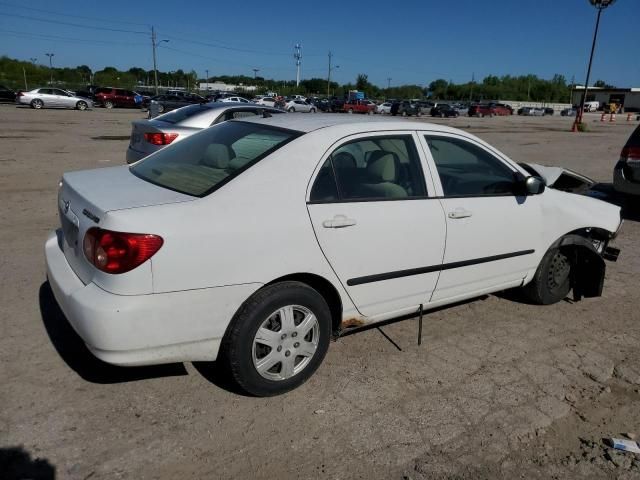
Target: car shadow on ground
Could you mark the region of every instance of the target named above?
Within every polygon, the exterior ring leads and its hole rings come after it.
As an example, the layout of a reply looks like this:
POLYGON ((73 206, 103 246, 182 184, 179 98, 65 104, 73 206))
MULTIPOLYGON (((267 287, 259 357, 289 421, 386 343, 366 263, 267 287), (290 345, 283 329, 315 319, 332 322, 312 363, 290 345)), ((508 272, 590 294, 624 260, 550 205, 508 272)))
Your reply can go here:
POLYGON ((83 379, 92 383, 105 384, 120 383, 155 378, 187 375, 188 373, 183 364, 179 363, 153 366, 137 367, 119 367, 101 361, 91 353, 82 340, 69 323, 54 297, 49 282, 44 282, 39 289, 39 303, 42 320, 47 333, 54 347, 65 363, 83 379))
POLYGON ((635 221, 640 221, 640 200, 636 197, 619 193, 613 187, 613 183, 595 183, 586 193, 586 195, 595 198, 614 204, 622 208, 622 218, 626 220, 635 221))
POLYGON ((40 480, 54 480, 56 471, 55 467, 46 459, 36 458, 32 458, 29 452, 19 445, 15 447, 8 447, 0 448, 0 477, 4 480, 21 480, 25 479, 40 480))

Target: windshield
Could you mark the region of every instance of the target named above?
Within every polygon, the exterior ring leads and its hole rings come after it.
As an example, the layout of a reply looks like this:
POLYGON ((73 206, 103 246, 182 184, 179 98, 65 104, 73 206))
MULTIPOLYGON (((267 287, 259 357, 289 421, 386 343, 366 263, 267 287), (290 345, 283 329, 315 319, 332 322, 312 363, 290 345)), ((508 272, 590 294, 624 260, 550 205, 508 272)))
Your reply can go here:
POLYGON ((131 167, 131 172, 140 178, 154 184, 189 195, 201 197, 209 194, 302 133, 254 123, 232 122, 223 123, 205 130, 161 150, 131 167))

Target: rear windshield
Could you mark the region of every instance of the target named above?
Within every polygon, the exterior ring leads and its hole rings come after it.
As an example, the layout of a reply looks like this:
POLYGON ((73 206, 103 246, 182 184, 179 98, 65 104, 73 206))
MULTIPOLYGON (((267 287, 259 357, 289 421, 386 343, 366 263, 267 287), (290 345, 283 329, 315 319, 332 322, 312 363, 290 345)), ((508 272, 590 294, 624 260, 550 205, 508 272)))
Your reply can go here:
POLYGON ((157 120, 161 120, 166 123, 175 124, 180 122, 205 111, 210 107, 198 104, 187 106, 170 112, 156 118, 157 120))
POLYGON ((132 173, 146 181, 184 194, 201 197, 208 195, 248 168, 301 134, 300 132, 257 124, 231 121, 204 130, 186 139, 161 150, 131 167, 132 173))

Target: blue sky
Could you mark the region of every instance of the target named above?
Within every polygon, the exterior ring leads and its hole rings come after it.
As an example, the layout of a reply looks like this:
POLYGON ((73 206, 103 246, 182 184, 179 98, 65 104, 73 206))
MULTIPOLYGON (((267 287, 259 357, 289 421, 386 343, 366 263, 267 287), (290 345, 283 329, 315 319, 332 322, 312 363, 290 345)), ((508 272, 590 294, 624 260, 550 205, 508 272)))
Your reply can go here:
MULTIPOLYGON (((385 87, 390 76, 392 85, 411 83, 424 85, 439 77, 458 82, 468 81, 474 72, 476 81, 489 74, 504 75, 535 74, 546 79, 558 72, 570 80, 574 74, 578 83, 584 82, 596 11, 586 0, 454 0, 388 1, 372 0, 353 5, 331 0, 313 3, 273 1, 212 2, 182 3, 173 0, 92 2, 85 0, 28 0, 0 0, 0 54, 22 59, 37 58, 38 63, 47 64, 46 51, 55 53, 54 64, 58 66, 88 65, 96 71, 108 65, 127 70, 131 65, 151 69, 150 24, 156 27, 159 40, 168 39, 158 50, 158 68, 164 70, 196 70, 201 77, 208 68, 210 76, 225 74, 253 74, 252 68, 260 68, 260 76, 279 79, 295 79, 293 44, 300 42, 303 46, 302 78, 327 77, 328 50, 333 52, 333 65, 340 65, 331 75, 339 82, 354 81, 357 73, 366 73, 373 83, 385 87)), ((640 86, 640 38, 638 34, 640 0, 619 0, 602 15, 591 81, 599 78, 620 87, 640 86)))

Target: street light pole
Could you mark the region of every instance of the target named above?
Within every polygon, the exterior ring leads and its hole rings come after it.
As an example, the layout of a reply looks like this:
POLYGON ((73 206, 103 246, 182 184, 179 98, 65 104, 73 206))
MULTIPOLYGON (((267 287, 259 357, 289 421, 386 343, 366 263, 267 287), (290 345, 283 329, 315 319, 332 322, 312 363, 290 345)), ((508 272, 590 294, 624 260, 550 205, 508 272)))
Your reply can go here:
POLYGON ((156 35, 155 30, 153 25, 151 28, 151 36, 152 44, 153 60, 154 78, 155 94, 158 95, 158 77, 157 66, 156 49, 159 44, 163 42, 169 42, 169 40, 162 40, 159 42, 156 41, 156 35))
POLYGON ((576 131, 578 125, 582 123, 584 108, 587 96, 590 75, 597 37, 601 15, 603 10, 614 3, 616 0, 588 0, 598 11, 589 60, 585 85, 583 94, 581 100, 580 107, 577 113, 572 129, 572 131, 576 131))
POLYGON ((54 84, 53 83, 53 78, 52 61, 52 57, 56 54, 52 53, 45 53, 45 55, 49 57, 50 69, 50 85, 54 84))

